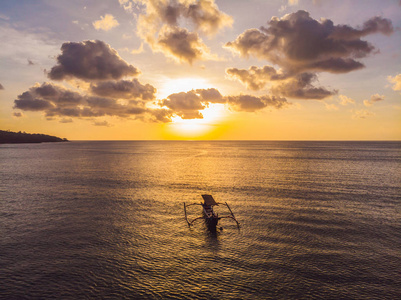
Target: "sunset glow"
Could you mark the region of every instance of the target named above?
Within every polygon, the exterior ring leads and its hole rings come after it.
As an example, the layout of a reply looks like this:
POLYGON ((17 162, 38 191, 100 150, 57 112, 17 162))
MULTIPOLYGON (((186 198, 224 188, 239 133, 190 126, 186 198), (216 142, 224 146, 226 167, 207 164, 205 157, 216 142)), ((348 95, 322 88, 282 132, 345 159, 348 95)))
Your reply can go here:
POLYGON ((0 96, 2 103, 0 118, 2 130, 38 132, 79 140, 102 139, 157 139, 300 140, 401 140, 401 56, 399 52, 401 33, 400 3, 391 0, 379 1, 239 1, 213 0, 141 1, 137 0, 93 1, 46 1, 24 2, 7 0, 0 5, 0 35, 4 44, 0 51, 0 96))
POLYGON ((169 125, 172 132, 178 137, 187 138, 192 139, 190 138, 196 139, 200 137, 205 136, 214 131, 219 130, 219 125, 223 122, 225 117, 227 113, 223 104, 210 104, 209 107, 204 109, 202 113, 203 118, 199 119, 183 119, 179 117, 174 117, 172 123, 169 125))
POLYGON ((161 86, 158 90, 158 97, 162 99, 167 97, 172 94, 182 92, 187 92, 194 89, 206 89, 214 86, 205 79, 203 78, 191 78, 189 77, 187 78, 168 79, 163 82, 161 86))

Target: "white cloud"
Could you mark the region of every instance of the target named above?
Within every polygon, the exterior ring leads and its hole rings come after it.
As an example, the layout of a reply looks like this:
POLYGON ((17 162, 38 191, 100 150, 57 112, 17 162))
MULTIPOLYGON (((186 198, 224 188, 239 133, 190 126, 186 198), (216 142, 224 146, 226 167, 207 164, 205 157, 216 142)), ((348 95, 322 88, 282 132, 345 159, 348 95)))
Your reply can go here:
POLYGON ((115 19, 113 15, 109 14, 104 15, 106 16, 101 16, 101 19, 96 21, 92 23, 95 29, 97 30, 101 30, 108 31, 115 27, 119 26, 119 22, 115 19))
POLYGON ((388 81, 393 84, 392 89, 396 91, 400 91, 401 89, 401 74, 399 74, 395 76, 394 77, 390 76, 387 77, 388 81))

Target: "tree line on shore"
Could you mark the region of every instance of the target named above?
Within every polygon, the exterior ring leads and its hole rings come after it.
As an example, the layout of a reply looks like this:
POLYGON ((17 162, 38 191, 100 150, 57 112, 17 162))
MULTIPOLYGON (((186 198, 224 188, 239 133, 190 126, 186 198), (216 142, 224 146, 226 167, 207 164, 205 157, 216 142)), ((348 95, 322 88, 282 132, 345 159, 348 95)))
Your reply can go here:
POLYGON ((31 143, 54 142, 65 142, 69 141, 65 138, 61 138, 54 136, 42 134, 36 134, 38 133, 32 134, 28 133, 19 131, 19 132, 6 131, 0 130, 0 144, 9 143, 31 143))

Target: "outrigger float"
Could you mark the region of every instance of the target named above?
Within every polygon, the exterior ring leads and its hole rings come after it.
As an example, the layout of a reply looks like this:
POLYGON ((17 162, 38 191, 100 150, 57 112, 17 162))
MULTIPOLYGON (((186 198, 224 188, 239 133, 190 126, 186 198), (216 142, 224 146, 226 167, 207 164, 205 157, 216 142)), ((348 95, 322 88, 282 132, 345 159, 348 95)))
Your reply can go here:
POLYGON ((185 218, 187 222, 189 227, 192 226, 195 221, 200 219, 204 219, 207 226, 210 230, 215 230, 219 220, 224 218, 228 218, 232 219, 236 222, 238 227, 240 227, 240 224, 235 217, 232 211, 227 202, 223 203, 217 203, 211 195, 201 195, 204 201, 203 203, 198 203, 184 204, 184 208, 185 218), (203 213, 202 217, 198 217, 189 222, 187 215, 187 207, 191 206, 193 205, 201 205, 203 209, 203 213), (213 206, 218 206, 219 204, 226 205, 231 215, 223 216, 218 216, 213 210, 213 206))

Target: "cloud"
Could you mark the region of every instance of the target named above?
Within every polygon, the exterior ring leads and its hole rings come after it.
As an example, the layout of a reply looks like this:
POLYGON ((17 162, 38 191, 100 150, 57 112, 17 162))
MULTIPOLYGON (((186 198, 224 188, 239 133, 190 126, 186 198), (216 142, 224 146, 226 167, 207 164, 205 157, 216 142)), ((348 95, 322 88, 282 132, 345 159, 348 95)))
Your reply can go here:
POLYGON ((233 108, 238 111, 254 112, 254 111, 262 109, 268 106, 278 109, 282 108, 286 106, 290 105, 285 98, 267 95, 261 96, 260 97, 249 95, 239 95, 237 96, 228 96, 227 99, 228 104, 233 108))
POLYGON ((253 90, 261 90, 268 84, 272 85, 270 91, 273 95, 282 96, 300 99, 323 99, 337 93, 336 91, 331 91, 323 87, 316 87, 311 83, 317 81, 317 75, 313 73, 309 73, 291 74, 278 71, 274 68, 270 66, 264 66, 262 69, 255 66, 251 66, 248 70, 244 69, 230 68, 226 70, 227 77, 241 81, 247 88, 253 90))
POLYGON ((57 65, 53 67, 48 74, 48 77, 53 80, 59 80, 76 78, 87 81, 120 79, 125 76, 136 76, 140 73, 138 69, 124 61, 118 54, 117 51, 112 48, 107 44, 100 40, 91 41, 87 40, 82 42, 64 42, 61 48, 62 53, 57 58, 57 65))
MULTIPOLYGON (((214 0, 202 0, 198 1, 193 1, 188 4, 182 8, 184 16, 190 19, 194 24, 197 29, 204 33, 209 35, 213 35, 225 27, 231 27, 233 22, 232 18, 226 14, 220 11, 217 6, 214 2, 214 0)), ((181 2, 185 3, 184 1, 181 2)))
POLYGON ((371 106, 377 102, 382 101, 383 101, 385 97, 383 96, 385 95, 374 94, 374 96, 373 94, 369 100, 365 100, 363 101, 364 105, 369 107, 370 106, 371 106))
POLYGON ((401 89, 401 74, 399 74, 395 76, 394 77, 390 76, 387 77, 388 81, 393 84, 392 89, 396 91, 400 91, 401 89))
POLYGON ((226 43, 225 47, 230 49, 244 57, 253 56, 257 58, 266 60, 278 66, 278 70, 270 66, 260 68, 253 66, 247 69, 227 68, 226 73, 229 78, 237 80, 244 84, 250 90, 262 90, 267 84, 271 86, 270 93, 274 95, 300 99, 315 99, 319 100, 337 94, 336 90, 314 86, 318 79, 316 72, 345 73, 359 69, 365 66, 358 60, 374 52, 375 47, 361 38, 369 34, 378 33, 389 35, 394 31, 391 21, 380 17, 374 17, 366 21, 361 28, 356 28, 346 25, 336 25, 329 19, 314 20, 307 11, 300 10, 294 13, 288 14, 281 18, 274 17, 268 22, 268 26, 257 29, 248 29, 238 36, 234 41, 226 43))
POLYGON ((129 0, 119 0, 120 6, 122 6, 124 9, 125 10, 129 12, 133 12, 133 3, 129 0))
POLYGON ((72 123, 73 121, 73 119, 71 118, 63 118, 58 121, 61 123, 72 123))
POLYGON ((54 85, 50 83, 44 83, 41 85, 36 85, 32 87, 27 91, 18 96, 14 103, 15 104, 14 108, 15 108, 27 111, 50 111, 58 107, 63 108, 75 107, 83 103, 83 98, 80 94, 66 89, 60 86, 54 85))
POLYGON ((133 100, 142 100, 146 101, 155 99, 156 88, 149 84, 142 85, 136 78, 131 80, 105 81, 99 82, 95 84, 91 84, 90 89, 93 94, 104 97, 133 100))
POLYGON ((147 107, 155 100, 156 89, 152 85, 140 83, 138 79, 121 79, 125 76, 134 76, 140 74, 137 69, 120 58, 116 51, 102 41, 86 41, 79 43, 64 43, 62 47, 62 54, 58 56, 58 64, 54 66, 48 74, 49 78, 57 80, 66 79, 81 79, 88 82, 81 85, 82 81, 74 90, 69 88, 49 82, 41 84, 36 84, 18 96, 14 101, 14 108, 23 111, 42 111, 48 120, 53 120, 59 118, 61 123, 65 123, 69 120, 75 118, 90 119, 107 116, 113 116, 123 118, 139 118, 145 121, 166 122, 171 121, 171 112, 164 109, 147 107))
POLYGON ((144 52, 144 47, 143 45, 145 44, 141 43, 140 47, 137 49, 131 50, 131 54, 139 54, 143 52, 144 52))
POLYGON ((214 35, 224 28, 232 25, 233 19, 226 14, 220 11, 213 0, 154 0, 150 1, 138 0, 128 1, 124 0, 120 0, 120 5, 124 7, 127 11, 132 11, 133 4, 140 4, 144 8, 142 13, 137 17, 137 33, 145 42, 149 44, 153 51, 160 52, 169 57, 173 57, 176 61, 192 63, 195 60, 216 59, 216 55, 211 55, 210 51, 198 35, 198 32, 210 36, 214 35), (182 27, 180 23, 190 23, 195 31, 190 31, 186 28, 182 27))
POLYGON ((225 100, 221 94, 217 89, 213 88, 208 88, 210 89, 198 89, 194 91, 199 94, 203 102, 214 103, 223 103, 226 101, 225 100))
POLYGON ((150 112, 153 118, 153 121, 158 122, 166 123, 171 122, 171 118, 173 117, 173 112, 169 109, 154 109, 150 111, 150 112))
POLYGON ((374 113, 370 112, 369 111, 365 109, 360 109, 362 110, 358 110, 354 111, 352 118, 355 119, 366 119, 366 118, 374 116, 374 113))
POLYGON ((381 18, 377 16, 365 21, 361 29, 355 29, 347 25, 336 25, 331 35, 331 38, 336 39, 352 40, 359 39, 360 37, 375 33, 381 33, 387 35, 393 34, 394 29, 390 20, 381 18))
POLYGON ((14 101, 15 105, 14 108, 20 109, 26 111, 40 111, 49 109, 53 109, 53 105, 49 102, 45 100, 31 98, 29 94, 28 96, 26 93, 22 93, 24 94, 18 96, 18 100, 14 101))
POLYGON ((325 103, 325 106, 327 110, 334 111, 338 110, 338 107, 334 104, 325 103))
POLYGON ((356 101, 344 95, 340 95, 338 96, 340 101, 338 102, 342 105, 345 106, 349 104, 354 104, 355 102, 356 101))
POLYGON ((301 73, 287 79, 272 87, 270 92, 275 95, 279 95, 292 98, 303 99, 314 99, 319 100, 336 94, 337 90, 331 91, 323 87, 316 87, 311 83, 317 80, 317 75, 313 73, 301 73))
POLYGON ((170 95, 165 99, 159 101, 159 106, 168 108, 170 114, 170 118, 175 115, 180 117, 183 119, 199 119, 203 118, 201 111, 207 107, 212 103, 218 103, 225 104, 236 111, 254 112, 267 107, 271 107, 276 109, 280 109, 290 105, 285 98, 268 95, 260 96, 260 97, 249 95, 223 96, 216 88, 210 88, 208 89, 199 89, 186 92, 175 93, 170 95))
POLYGON ((111 127, 111 125, 108 121, 104 120, 105 121, 95 121, 94 124, 96 126, 100 126, 111 127))
POLYGON ((167 26, 164 26, 160 32, 159 37, 157 41, 157 47, 153 47, 162 52, 166 55, 178 61, 188 62, 188 63, 192 64, 194 60, 203 60, 211 57, 210 51, 202 41, 199 37, 197 33, 191 32, 184 28, 167 26))
POLYGON ((255 66, 251 66, 248 70, 243 69, 231 68, 226 69, 226 73, 229 78, 238 80, 244 84, 248 89, 253 90, 260 90, 264 88, 266 84, 271 81, 285 79, 289 77, 279 72, 274 68, 270 66, 264 66, 263 68, 259 68, 255 66))
POLYGON ((201 95, 195 91, 191 90, 192 91, 186 92, 175 93, 168 96, 167 99, 163 99, 158 105, 167 107, 177 115, 183 119, 203 118, 203 115, 199 111, 205 108, 206 104, 202 103, 203 101, 201 95))
POLYGON ((45 82, 41 85, 38 84, 32 87, 27 91, 18 96, 14 103, 14 108, 26 111, 43 111, 47 117, 75 117, 84 118, 91 117, 114 116, 125 118, 141 115, 148 113, 148 108, 146 108, 143 102, 133 101, 122 103, 117 99, 88 95, 76 92, 54 84, 45 82))
POLYGON ((146 104, 154 104, 155 89, 149 85, 142 85, 136 79, 129 81, 101 82, 97 85, 91 85, 87 94, 68 89, 62 86, 47 82, 41 84, 36 84, 27 91, 18 96, 14 101, 14 108, 23 111, 42 111, 48 120, 59 118, 61 123, 69 123, 71 119, 78 118, 91 120, 95 118, 111 116, 122 118, 133 118, 156 122, 171 122, 174 116, 178 116, 183 119, 195 119, 203 118, 202 111, 212 103, 219 103, 224 104, 236 111, 253 112, 268 107, 279 109, 292 105, 285 98, 272 95, 266 95, 258 97, 250 95, 224 96, 215 88, 201 89, 192 90, 188 92, 175 93, 157 102, 160 108, 150 107, 146 104))
POLYGON ((14 111, 13 116, 18 118, 23 117, 23 113, 19 112, 15 112, 14 111))
POLYGON ((366 35, 376 33, 390 34, 394 31, 391 21, 380 17, 374 17, 365 22, 361 29, 353 28, 347 25, 334 25, 330 19, 322 19, 318 21, 310 17, 308 12, 300 10, 294 13, 288 14, 281 18, 273 17, 268 23, 268 27, 262 27, 258 29, 249 29, 240 35, 232 42, 228 42, 225 46, 237 52, 242 56, 246 57, 251 55, 271 62, 285 69, 286 72, 297 73, 312 71, 324 71, 334 73, 345 73, 365 67, 358 59, 363 58, 375 50, 374 46, 360 38, 366 35))
POLYGON ((0 90, 4 90, 4 88, 2 84, 0 82, 0 90))
POLYGON ((105 16, 102 16, 100 17, 101 19, 94 22, 92 24, 96 30, 101 30, 108 31, 113 28, 118 26, 119 24, 117 20, 115 19, 113 15, 109 14, 105 14, 105 16))

